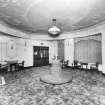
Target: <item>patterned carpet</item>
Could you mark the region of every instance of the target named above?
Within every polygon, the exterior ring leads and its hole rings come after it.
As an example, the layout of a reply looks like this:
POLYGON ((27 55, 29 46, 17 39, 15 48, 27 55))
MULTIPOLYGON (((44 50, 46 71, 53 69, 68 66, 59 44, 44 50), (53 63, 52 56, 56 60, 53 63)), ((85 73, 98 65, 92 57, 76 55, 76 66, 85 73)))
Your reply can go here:
POLYGON ((4 86, 0 86, 0 105, 105 105, 105 78, 101 73, 85 71, 83 70, 78 70, 66 69, 64 70, 71 74, 72 74, 73 78, 72 82, 60 85, 54 85, 48 84, 41 82, 39 77, 45 73, 51 68, 47 66, 43 67, 40 67, 29 69, 23 71, 5 74, 4 74, 6 81, 6 85, 4 86))

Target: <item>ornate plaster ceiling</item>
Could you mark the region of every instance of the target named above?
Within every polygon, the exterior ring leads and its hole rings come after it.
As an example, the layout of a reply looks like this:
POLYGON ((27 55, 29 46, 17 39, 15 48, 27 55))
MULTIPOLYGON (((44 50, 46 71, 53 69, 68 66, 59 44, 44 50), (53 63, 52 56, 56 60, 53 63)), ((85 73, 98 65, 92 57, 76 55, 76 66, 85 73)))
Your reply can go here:
POLYGON ((56 18, 57 20, 57 26, 61 28, 63 32, 68 32, 81 29, 86 28, 93 25, 97 24, 103 21, 105 21, 105 0, 0 0, 0 21, 1 21, 6 25, 13 28, 28 32, 37 33, 47 33, 48 27, 50 27, 52 24, 52 18, 56 18))

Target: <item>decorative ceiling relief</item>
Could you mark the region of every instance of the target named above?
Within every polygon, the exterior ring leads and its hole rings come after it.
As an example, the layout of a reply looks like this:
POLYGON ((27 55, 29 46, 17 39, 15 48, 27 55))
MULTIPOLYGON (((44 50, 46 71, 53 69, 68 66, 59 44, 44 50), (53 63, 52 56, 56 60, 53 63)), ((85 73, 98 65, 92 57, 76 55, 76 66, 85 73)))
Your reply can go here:
POLYGON ((13 3, 13 4, 18 3, 16 2, 20 0, 0 0, 0 5, 1 7, 5 7, 10 4, 13 3))
POLYGON ((12 28, 27 32, 33 33, 46 34, 47 34, 48 30, 48 28, 52 25, 51 22, 51 18, 56 18, 57 20, 57 26, 61 28, 62 28, 62 32, 68 32, 77 30, 89 27, 97 24, 101 22, 105 21, 105 0, 0 0, 0 21, 2 21, 12 28))

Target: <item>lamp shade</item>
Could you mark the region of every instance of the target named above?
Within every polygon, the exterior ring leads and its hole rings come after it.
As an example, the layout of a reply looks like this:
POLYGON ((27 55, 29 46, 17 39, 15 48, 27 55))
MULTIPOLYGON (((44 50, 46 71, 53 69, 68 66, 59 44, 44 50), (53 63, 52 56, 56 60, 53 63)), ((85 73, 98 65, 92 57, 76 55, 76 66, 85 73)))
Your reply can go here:
POLYGON ((48 29, 48 33, 51 35, 55 35, 55 36, 60 34, 61 32, 61 30, 56 26, 52 26, 52 27, 48 29))
POLYGON ((53 25, 49 28, 48 29, 48 34, 49 34, 54 37, 58 36, 61 32, 61 29, 60 28, 56 26, 56 19, 52 19, 53 25))

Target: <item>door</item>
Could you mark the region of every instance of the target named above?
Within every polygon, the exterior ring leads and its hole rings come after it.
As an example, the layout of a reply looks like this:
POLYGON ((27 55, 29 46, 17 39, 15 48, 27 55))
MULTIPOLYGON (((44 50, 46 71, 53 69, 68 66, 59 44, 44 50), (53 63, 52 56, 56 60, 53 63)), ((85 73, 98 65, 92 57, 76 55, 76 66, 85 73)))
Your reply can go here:
POLYGON ((36 67, 47 65, 49 64, 49 47, 39 46, 34 46, 33 49, 33 55, 34 53, 33 57, 34 59, 33 60, 34 64, 32 64, 36 67))
POLYGON ((36 46, 34 46, 33 50, 34 58, 33 56, 34 60, 33 58, 34 66, 36 67, 40 66, 40 47, 36 46))

